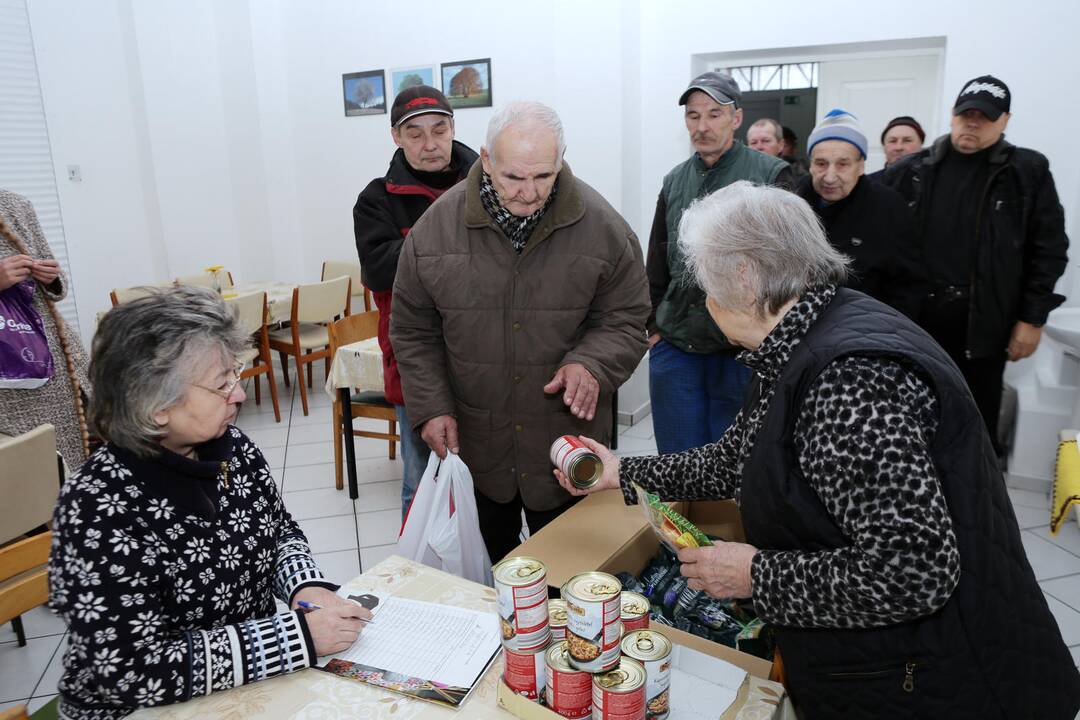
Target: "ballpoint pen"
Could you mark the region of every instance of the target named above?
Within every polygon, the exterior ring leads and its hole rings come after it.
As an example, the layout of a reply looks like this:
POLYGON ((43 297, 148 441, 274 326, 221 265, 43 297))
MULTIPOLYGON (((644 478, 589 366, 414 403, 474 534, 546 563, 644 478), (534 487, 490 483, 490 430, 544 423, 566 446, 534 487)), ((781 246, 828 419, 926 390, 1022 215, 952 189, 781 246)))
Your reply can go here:
MULTIPOLYGON (((298 600, 297 604, 300 608, 308 610, 318 610, 323 609, 323 606, 303 600, 298 600)), ((364 623, 372 623, 374 619, 355 618, 364 623)))

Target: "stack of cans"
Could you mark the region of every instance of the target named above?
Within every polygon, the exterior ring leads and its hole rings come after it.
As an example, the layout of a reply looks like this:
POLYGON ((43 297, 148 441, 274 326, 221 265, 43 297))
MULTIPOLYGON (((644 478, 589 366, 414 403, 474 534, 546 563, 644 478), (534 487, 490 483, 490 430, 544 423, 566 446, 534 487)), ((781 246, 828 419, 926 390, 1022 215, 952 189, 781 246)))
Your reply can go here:
POLYGON ((608 573, 590 572, 574 576, 561 588, 562 599, 547 600, 546 568, 535 558, 511 557, 493 567, 504 649, 504 683, 514 692, 547 705, 553 711, 571 720, 663 720, 668 718, 671 642, 657 631, 648 629, 649 602, 636 593, 623 592, 619 580, 608 573))

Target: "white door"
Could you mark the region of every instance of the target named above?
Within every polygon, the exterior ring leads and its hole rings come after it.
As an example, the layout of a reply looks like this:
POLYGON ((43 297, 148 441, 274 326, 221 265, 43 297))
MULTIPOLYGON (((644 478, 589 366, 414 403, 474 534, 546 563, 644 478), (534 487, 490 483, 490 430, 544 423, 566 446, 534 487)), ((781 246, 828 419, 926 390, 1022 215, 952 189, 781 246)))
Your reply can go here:
POLYGON ((838 107, 857 115, 868 140, 867 174, 884 167, 884 153, 879 140, 888 121, 897 116, 910 115, 921 124, 927 135, 927 143, 932 142, 943 125, 940 119, 940 54, 869 58, 820 62, 819 69, 817 116, 818 120, 831 109, 838 107))

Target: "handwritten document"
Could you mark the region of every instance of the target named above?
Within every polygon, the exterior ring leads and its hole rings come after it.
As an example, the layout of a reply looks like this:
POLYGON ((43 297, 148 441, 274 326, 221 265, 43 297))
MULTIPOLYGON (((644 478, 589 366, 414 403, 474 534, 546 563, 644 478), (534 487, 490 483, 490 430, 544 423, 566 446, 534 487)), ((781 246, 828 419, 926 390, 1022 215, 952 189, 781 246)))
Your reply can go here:
POLYGON ((381 604, 375 621, 365 626, 357 642, 351 648, 333 657, 346 661, 454 687, 470 688, 485 670, 501 643, 497 615, 493 612, 483 612, 390 596, 381 604))

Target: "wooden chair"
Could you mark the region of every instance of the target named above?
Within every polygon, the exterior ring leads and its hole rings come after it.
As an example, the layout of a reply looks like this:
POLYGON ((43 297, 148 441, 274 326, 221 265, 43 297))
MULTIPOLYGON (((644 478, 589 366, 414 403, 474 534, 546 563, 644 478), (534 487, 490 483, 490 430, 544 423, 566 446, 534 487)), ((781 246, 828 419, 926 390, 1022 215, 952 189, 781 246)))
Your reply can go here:
POLYGON ((242 380, 254 376, 256 405, 261 405, 261 376, 266 374, 275 415, 276 421, 281 423, 281 417, 276 382, 273 371, 267 324, 268 312, 266 294, 263 290, 239 295, 225 300, 226 304, 237 307, 237 316, 239 324, 254 340, 254 344, 237 358, 246 365, 250 363, 252 367, 245 367, 240 376, 242 380))
POLYGON ((352 290, 351 307, 358 311, 362 300, 364 311, 368 312, 374 308, 371 293, 363 284, 362 280, 361 265, 355 262, 328 260, 323 262, 321 276, 322 281, 348 275, 352 282, 352 290))
POLYGON ((148 284, 126 288, 114 288, 110 293, 110 299, 113 307, 129 302, 136 299, 150 295, 159 290, 165 288, 174 287, 174 282, 148 284))
MULTIPOLYGON (((389 440, 389 459, 396 459, 396 444, 401 439, 396 427, 396 416, 394 406, 387 401, 382 391, 361 393, 352 396, 351 411, 353 416, 389 421, 389 433, 353 429, 352 436, 389 440)), ((330 325, 329 334, 331 357, 341 346, 377 336, 378 330, 379 312, 375 310, 347 317, 330 325)), ((343 489, 343 475, 342 454, 343 450, 342 415, 343 409, 339 398, 335 397, 333 408, 333 429, 336 489, 343 489)))
POLYGON ((0 720, 30 720, 30 717, 27 713, 27 707, 24 705, 19 705, 6 710, 0 711, 0 720))
POLYGON ((351 281, 349 277, 340 277, 332 280, 315 284, 298 286, 293 292, 291 317, 289 327, 270 333, 269 346, 280 353, 283 369, 283 376, 286 386, 290 385, 288 366, 288 355, 292 355, 295 360, 304 416, 308 415, 307 391, 303 379, 304 364, 308 366, 307 385, 311 386, 312 380, 311 363, 324 358, 327 375, 329 373, 331 357, 327 325, 339 318, 349 316, 350 310, 351 281))
POLYGON ((59 481, 62 477, 57 458, 55 432, 52 425, 44 424, 22 435, 0 441, 0 468, 18 468, 17 472, 0 473, 0 496, 5 500, 0 505, 0 625, 12 622, 20 646, 26 646, 20 615, 48 601, 47 563, 51 544, 51 532, 43 528, 51 519, 59 491, 59 481))

